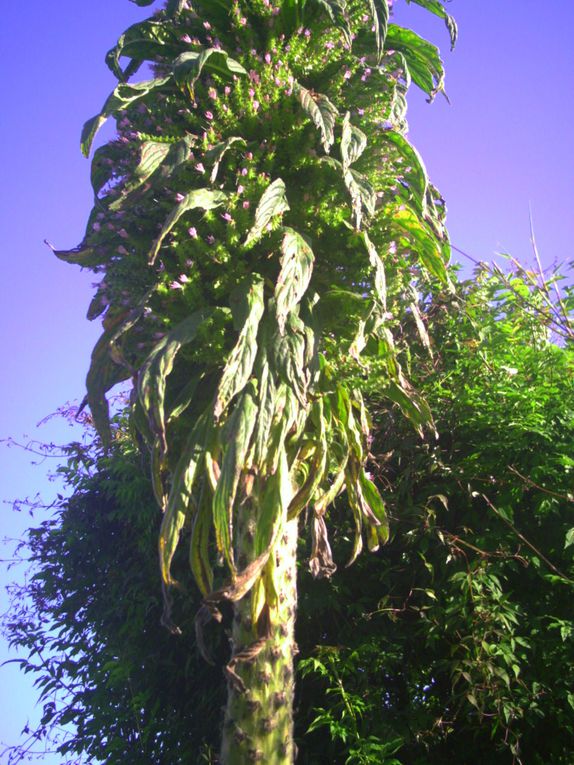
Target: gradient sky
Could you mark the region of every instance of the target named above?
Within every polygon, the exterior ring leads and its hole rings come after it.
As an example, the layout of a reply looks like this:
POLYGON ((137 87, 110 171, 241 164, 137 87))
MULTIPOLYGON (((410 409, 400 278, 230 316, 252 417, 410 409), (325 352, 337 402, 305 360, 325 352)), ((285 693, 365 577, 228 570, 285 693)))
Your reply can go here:
MULTIPOLYGON (((79 135, 83 121, 97 112, 115 83, 102 58, 125 27, 149 14, 126 0, 30 0, 4 4, 0 29, 1 76, 0 81, 0 223, 3 277, 0 281, 0 337, 3 359, 0 381, 0 437, 67 442, 74 434, 55 419, 37 430, 36 423, 65 403, 81 399, 91 349, 99 334, 99 324, 85 321, 93 277, 55 259, 42 241, 46 238, 62 249, 80 242, 90 207, 89 163, 79 153, 79 135)), ((523 261, 532 261, 528 215, 531 207, 539 250, 545 266, 574 259, 574 48, 570 32, 574 27, 574 0, 453 0, 448 9, 459 21, 460 37, 456 50, 450 54, 444 23, 403 0, 397 0, 396 22, 411 26, 440 46, 445 57, 450 105, 440 96, 432 106, 413 91, 409 113, 410 137, 425 160, 429 174, 447 200, 452 242, 478 260, 491 260, 497 252, 508 252, 523 261)), ((9 500, 37 494, 52 496, 55 488, 45 478, 50 465, 32 466, 30 455, 0 446, 0 537, 17 538, 32 520, 24 513, 13 514, 9 500)), ((11 665, 0 669, 0 742, 15 742, 25 722, 38 716, 29 681, 11 665)), ((0 641, 0 660, 12 655, 0 641)), ((1 587, 14 576, 0 571, 1 587)), ((6 545, 0 557, 8 559, 12 545, 6 545)), ((59 757, 48 757, 45 763, 61 763, 59 757)), ((8 602, 1 593, 0 612, 8 602)))

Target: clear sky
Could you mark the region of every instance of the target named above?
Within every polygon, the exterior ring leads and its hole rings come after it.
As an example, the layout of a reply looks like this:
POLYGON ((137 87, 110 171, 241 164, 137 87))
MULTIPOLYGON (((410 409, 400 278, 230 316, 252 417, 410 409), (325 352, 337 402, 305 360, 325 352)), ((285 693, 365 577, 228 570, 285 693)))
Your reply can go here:
MULTIPOLYGON (((0 282, 0 339, 3 359, 0 377, 0 437, 70 441, 71 432, 53 420, 37 432, 36 423, 66 402, 81 399, 90 352, 100 327, 84 319, 91 292, 91 275, 56 260, 42 241, 47 238, 60 248, 70 248, 80 242, 90 207, 89 163, 79 153, 79 134, 84 120, 96 113, 115 84, 102 59, 123 29, 149 13, 126 0, 30 0, 4 4, 0 29, 1 76, 0 81, 0 218, 2 278, 0 282)), ((499 251, 509 252, 521 260, 530 260, 529 205, 532 210, 539 249, 545 265, 574 259, 574 151, 571 132, 574 121, 574 1, 565 0, 453 0, 448 8, 460 24, 460 39, 454 53, 450 53, 444 23, 402 0, 396 0, 397 22, 412 26, 442 47, 447 68, 448 103, 440 97, 431 106, 413 92, 409 114, 410 137, 423 156, 432 179, 447 199, 452 242, 478 260, 489 260, 499 251)), ((14 742, 29 716, 34 718, 34 695, 11 664, 0 670, 0 742, 14 742)), ((28 456, 0 447, 0 501, 54 491, 45 479, 46 465, 32 467, 28 456)), ((7 503, 0 505, 0 537, 18 537, 31 519, 12 513, 7 503)), ((0 660, 9 654, 0 642, 0 660)), ((0 584, 11 578, 0 572, 0 584)), ((46 763, 59 763, 61 758, 51 757, 46 763)), ((0 557, 9 556, 9 545, 0 557)))

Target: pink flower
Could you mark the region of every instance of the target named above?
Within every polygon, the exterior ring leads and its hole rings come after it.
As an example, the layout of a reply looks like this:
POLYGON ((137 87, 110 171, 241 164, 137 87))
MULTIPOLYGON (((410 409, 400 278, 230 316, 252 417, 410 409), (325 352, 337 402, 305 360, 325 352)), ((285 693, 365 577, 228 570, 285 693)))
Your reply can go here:
POLYGON ((100 231, 101 227, 101 224, 98 222, 94 222, 93 226, 92 227, 95 232, 96 232, 100 231))
POLYGON ((246 26, 247 23, 247 19, 245 17, 241 17, 239 20, 239 24, 242 26, 246 26))
POLYGON ((188 233, 191 238, 196 238, 199 236, 195 227, 191 227, 188 229, 188 233))
POLYGON ((243 209, 247 209, 250 207, 250 203, 248 200, 244 200, 242 204, 243 209))
POLYGON ((208 244, 213 245, 215 242, 215 237, 211 234, 207 236, 207 240, 208 244))
POLYGON ((255 92, 253 88, 249 88, 248 92, 251 99, 253 99, 255 95, 255 92))
POLYGON ((170 289, 174 290, 178 290, 183 289, 183 285, 179 282, 178 281, 174 281, 170 283, 170 289))
POLYGON ((189 277, 185 274, 181 274, 178 278, 180 282, 184 284, 188 282, 189 282, 189 277))
POLYGON ((183 42, 190 44, 192 43, 192 39, 191 38, 188 34, 185 34, 179 39, 183 42))
POLYGON ((240 196, 244 191, 244 187, 243 185, 239 185, 237 188, 237 192, 240 196))
POLYGON ((247 168, 242 168, 240 172, 242 176, 246 176, 248 173, 248 172, 247 168))
POLYGON ((203 164, 200 162, 195 165, 195 170, 201 173, 203 173, 205 172, 205 168, 203 164))
POLYGON ((122 245, 121 245, 117 248, 117 252, 122 255, 128 255, 129 253, 127 249, 122 245))
POLYGON ((224 92, 227 97, 231 92, 231 87, 227 85, 226 87, 225 85, 224 92))
POLYGON ((177 194, 176 192, 175 198, 177 202, 181 202, 185 199, 185 195, 184 195, 179 192, 177 194))
POLYGON ((129 237, 129 235, 127 231, 123 228, 117 232, 120 237, 124 239, 128 239, 129 237))
POLYGON ((206 119, 211 120, 213 120, 214 116, 212 112, 210 111, 206 111, 205 114, 206 119))
POLYGON ((233 220, 231 215, 227 212, 221 215, 222 219, 229 223, 233 220))
POLYGON ((215 88, 211 87, 208 91, 208 96, 213 100, 217 100, 217 92, 215 88))
POLYGON ((267 64, 270 64, 271 62, 271 55, 268 51, 265 55, 264 59, 267 64))
POLYGON ((249 162, 250 161, 253 159, 253 153, 250 151, 249 150, 246 154, 246 158, 249 162))
POLYGON ((344 74, 344 79, 347 80, 351 78, 352 74, 352 72, 351 71, 347 69, 344 74))
POLYGON ((203 22, 203 25, 206 30, 210 30, 211 29, 211 25, 208 21, 204 21, 206 22, 203 22))

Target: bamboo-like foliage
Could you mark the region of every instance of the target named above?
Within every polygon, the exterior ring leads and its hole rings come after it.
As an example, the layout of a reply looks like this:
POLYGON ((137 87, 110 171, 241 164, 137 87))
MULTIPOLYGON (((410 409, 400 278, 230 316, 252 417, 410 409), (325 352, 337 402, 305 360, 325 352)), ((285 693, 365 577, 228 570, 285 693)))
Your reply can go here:
MULTIPOLYGON (((373 551, 389 536, 384 502, 365 469, 372 424, 356 380, 374 363, 387 395, 420 430, 433 424, 427 406, 406 381, 395 349, 385 272, 407 265, 413 279, 425 272, 445 282, 448 253, 443 202, 429 182, 422 160, 406 138, 406 93, 412 79, 431 98, 443 88, 443 66, 437 49, 413 32, 390 23, 388 0, 170 0, 164 8, 126 31, 106 58, 119 83, 97 116, 85 123, 81 146, 87 156, 99 127, 111 116, 117 121, 118 137, 95 151, 91 168, 95 202, 83 243, 76 249, 55 254, 103 275, 87 316, 103 316, 104 333, 94 349, 87 381, 89 407, 103 439, 111 439, 106 393, 118 382, 133 378, 132 417, 134 436, 150 448, 155 493, 164 513, 159 543, 161 571, 166 593, 165 622, 171 626, 172 561, 183 527, 191 528, 190 564, 208 609, 214 615, 221 600, 237 601, 251 590, 255 625, 277 601, 271 553, 287 521, 307 510, 312 534, 311 572, 328 577, 335 570, 325 524, 331 503, 345 489, 356 529, 352 560, 361 552, 364 539, 373 551), (251 560, 239 559, 234 548, 234 526, 245 505, 259 508, 251 560)), ((446 21, 454 44, 457 29, 438 0, 414 0, 446 21)), ((134 0, 142 7, 153 0, 134 0)))

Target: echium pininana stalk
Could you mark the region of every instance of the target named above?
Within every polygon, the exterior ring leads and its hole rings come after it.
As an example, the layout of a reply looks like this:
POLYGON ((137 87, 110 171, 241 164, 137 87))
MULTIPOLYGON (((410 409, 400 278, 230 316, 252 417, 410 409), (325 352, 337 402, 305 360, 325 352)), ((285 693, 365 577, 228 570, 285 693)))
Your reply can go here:
MULTIPOLYGON (((388 400, 398 405, 419 431, 432 422, 428 408, 404 378, 393 336, 392 294, 427 274, 445 283, 448 253, 443 202, 429 182, 420 157, 406 139, 405 98, 411 79, 432 97, 443 88, 443 68, 437 49, 410 30, 389 23, 388 0, 170 0, 165 8, 127 30, 106 60, 120 82, 98 115, 85 125, 81 146, 87 156, 98 128, 109 116, 116 119, 118 137, 95 152, 91 171, 96 200, 84 241, 77 249, 55 254, 103 275, 87 316, 103 316, 104 333, 94 349, 87 381, 89 407, 104 441, 111 437, 106 394, 119 381, 133 378, 132 415, 135 437, 149 446, 154 489, 164 514, 159 543, 167 625, 177 631, 171 616, 172 560, 183 530, 189 540, 191 568, 205 601, 198 618, 198 635, 224 599, 236 608, 222 762, 292 762, 292 668, 297 518, 306 509, 312 536, 310 567, 314 576, 329 576, 335 571, 325 521, 332 501, 345 490, 356 530, 351 561, 359 554, 365 537, 371 551, 389 536, 384 502, 365 468, 371 427, 359 382, 371 373, 381 377, 388 400), (130 82, 145 63, 151 64, 152 78, 130 82), (395 286, 386 293, 389 272, 395 286)), ((453 44, 457 29, 438 0, 412 0, 446 20, 453 44)), ((141 7, 154 0, 134 0, 141 7)))

